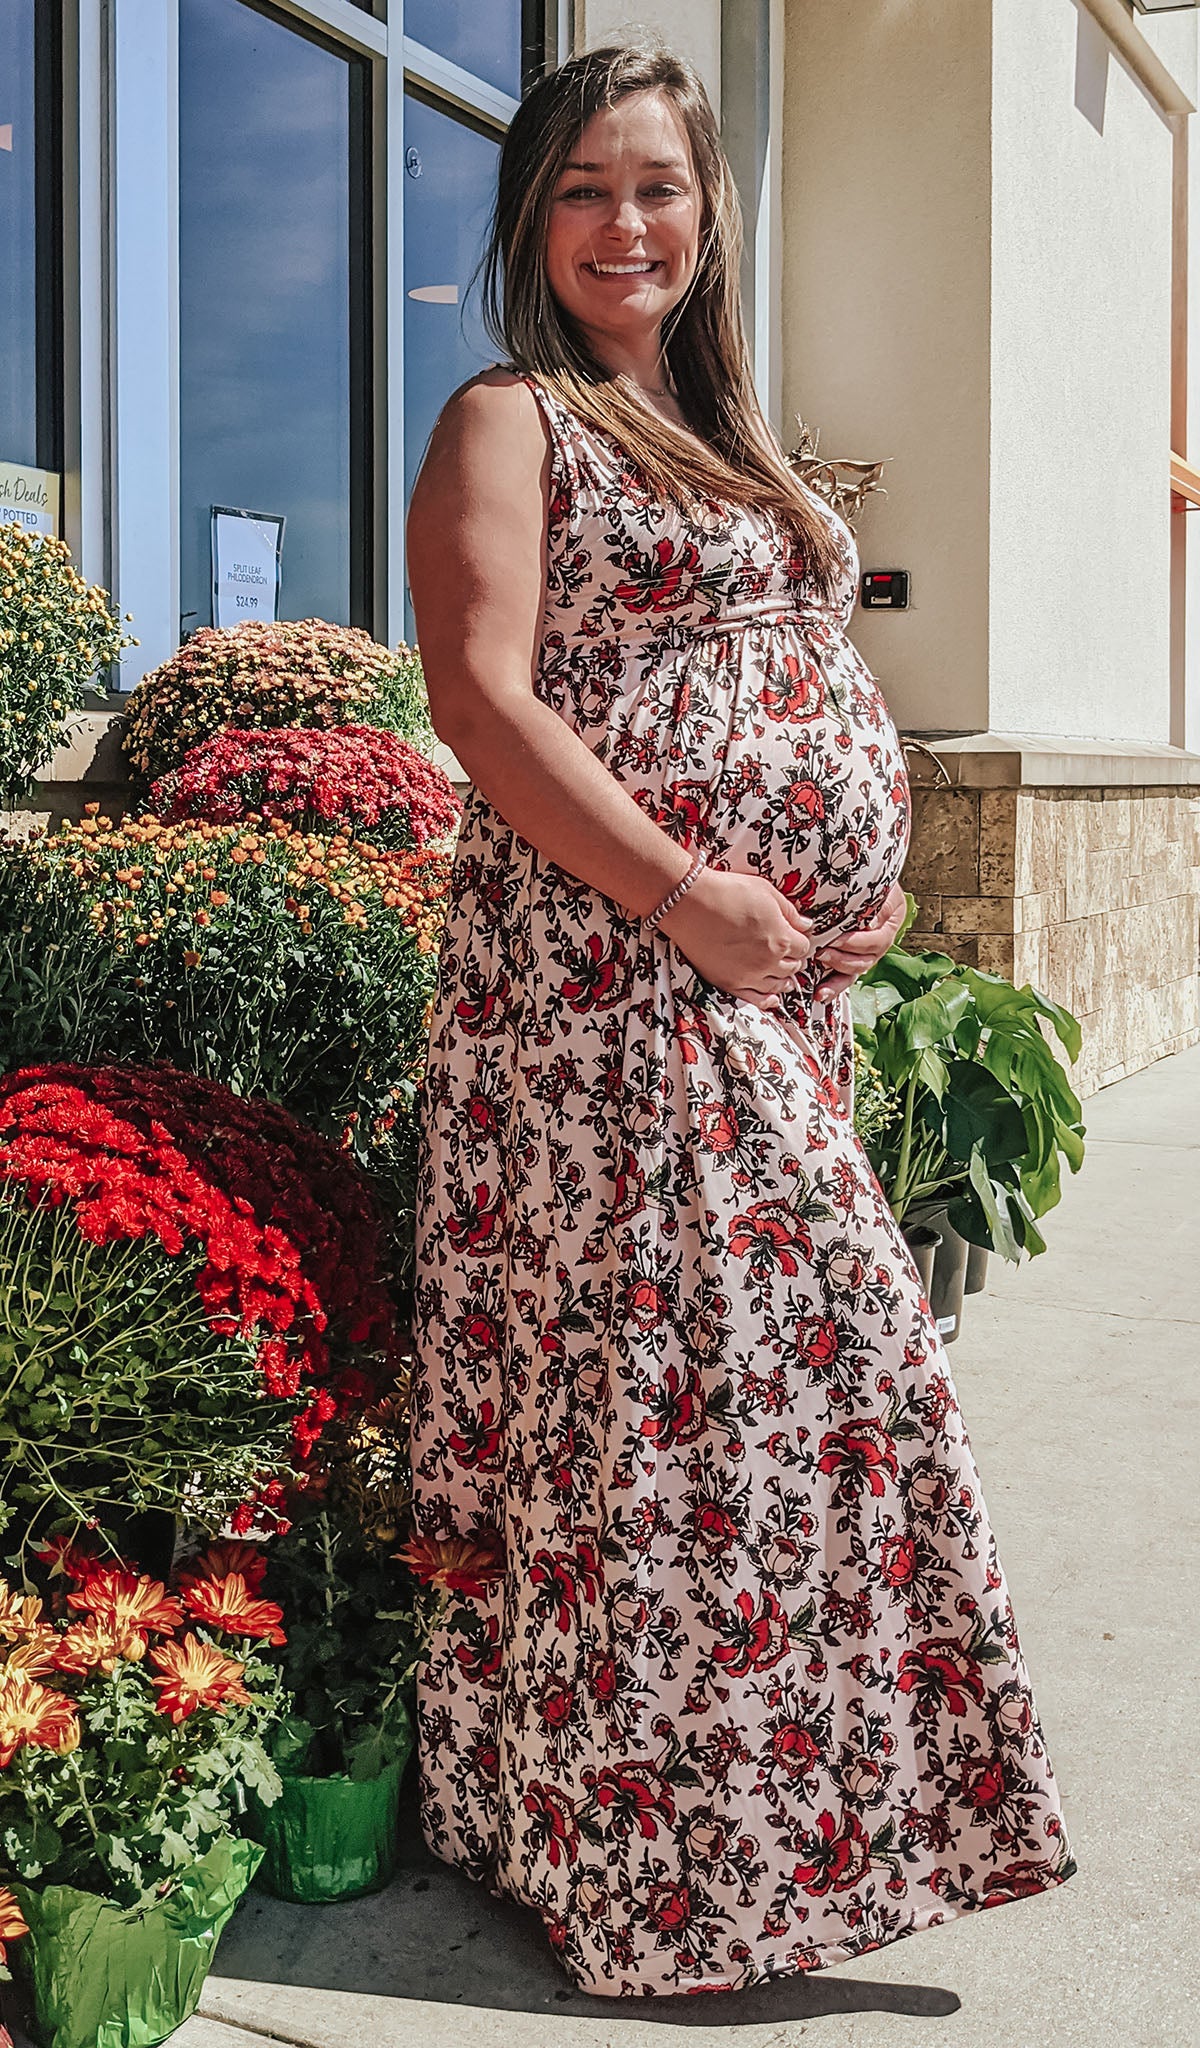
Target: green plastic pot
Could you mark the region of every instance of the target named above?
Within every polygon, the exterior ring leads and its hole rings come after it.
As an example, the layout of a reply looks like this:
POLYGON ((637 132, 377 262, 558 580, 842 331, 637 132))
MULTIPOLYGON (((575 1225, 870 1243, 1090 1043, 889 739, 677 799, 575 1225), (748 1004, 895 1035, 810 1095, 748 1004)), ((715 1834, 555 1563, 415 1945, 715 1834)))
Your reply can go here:
POLYGON ((33 2035, 43 2048, 158 2048, 195 2012, 221 1933, 253 1876, 263 1851, 253 1842, 225 1836, 185 1872, 169 1896, 145 1908, 122 1908, 99 1896, 68 1886, 49 1886, 39 1890, 11 1883, 30 1931, 10 1952, 17 1973, 31 1995, 33 2035))
POLYGON ((265 1850, 258 1881, 279 1899, 309 1903, 329 1903, 380 1890, 391 1880, 397 1865, 400 1784, 408 1757, 407 1749, 376 1776, 357 1780, 345 1775, 322 1777, 282 1773, 281 1797, 268 1809, 252 1796, 249 1811, 253 1833, 265 1850))

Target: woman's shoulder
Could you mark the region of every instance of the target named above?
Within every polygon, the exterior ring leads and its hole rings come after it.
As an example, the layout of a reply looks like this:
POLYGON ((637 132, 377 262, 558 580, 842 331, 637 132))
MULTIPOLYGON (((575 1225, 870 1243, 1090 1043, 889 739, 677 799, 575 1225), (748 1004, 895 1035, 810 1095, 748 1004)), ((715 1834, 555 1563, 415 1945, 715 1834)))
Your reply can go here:
POLYGON ((486 459, 505 460, 525 454, 539 459, 545 448, 546 432, 542 406, 525 376, 511 365, 497 365, 481 371, 458 387, 443 404, 430 439, 430 450, 454 448, 468 454, 478 453, 486 459))
POLYGON ((445 402, 439 415, 439 421, 482 421, 537 420, 538 408, 530 379, 512 364, 496 364, 477 373, 457 388, 445 402))

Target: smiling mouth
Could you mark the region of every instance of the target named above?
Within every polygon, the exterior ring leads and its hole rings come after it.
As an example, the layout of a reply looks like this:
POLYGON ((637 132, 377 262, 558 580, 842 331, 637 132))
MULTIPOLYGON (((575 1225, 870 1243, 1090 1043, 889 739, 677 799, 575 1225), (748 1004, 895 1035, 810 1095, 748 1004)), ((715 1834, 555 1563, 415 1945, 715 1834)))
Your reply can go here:
POLYGON ((594 261, 586 262, 582 267, 593 275, 600 277, 615 276, 641 276, 648 275, 662 268, 661 260, 645 259, 622 263, 602 263, 594 261))

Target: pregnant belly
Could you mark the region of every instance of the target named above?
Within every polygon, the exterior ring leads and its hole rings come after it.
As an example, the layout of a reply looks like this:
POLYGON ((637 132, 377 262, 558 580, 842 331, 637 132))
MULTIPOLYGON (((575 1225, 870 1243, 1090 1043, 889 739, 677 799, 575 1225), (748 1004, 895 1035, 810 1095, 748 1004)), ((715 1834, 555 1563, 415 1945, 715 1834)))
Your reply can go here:
POLYGON ((883 729, 824 718, 801 725, 753 721, 743 736, 732 739, 709 818, 709 849, 714 865, 761 873, 815 920, 816 935, 827 938, 869 922, 902 872, 908 844, 909 808, 907 780, 898 741, 885 712, 883 729))
POLYGON ((877 683, 845 634, 827 635, 820 647, 766 624, 762 628, 700 642, 643 673, 586 737, 638 802, 674 835, 700 846, 714 866, 763 875, 813 918, 817 936, 827 938, 869 922, 903 869, 910 828, 908 783, 900 743, 877 683))

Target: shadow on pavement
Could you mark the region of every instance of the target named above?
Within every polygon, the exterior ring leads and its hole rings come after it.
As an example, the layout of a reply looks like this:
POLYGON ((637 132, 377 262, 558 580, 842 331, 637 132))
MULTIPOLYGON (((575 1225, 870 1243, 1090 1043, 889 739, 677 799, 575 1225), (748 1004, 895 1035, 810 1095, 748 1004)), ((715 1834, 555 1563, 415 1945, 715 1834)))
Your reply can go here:
POLYGON ((865 2010, 891 2011, 912 2016, 943 2017, 960 2009, 958 1995, 945 1989, 870 1981, 829 1971, 800 1974, 746 1992, 612 2001, 580 1993, 569 1983, 550 1949, 537 1912, 494 1897, 427 1853, 421 1840, 412 1789, 402 1816, 402 1834, 410 1846, 398 1876, 384 1893, 334 1906, 289 1905, 252 1890, 223 1937, 213 1972, 218 1978, 485 2008, 603 2018, 618 2005, 630 2020, 702 2026, 763 2024, 865 2010))

